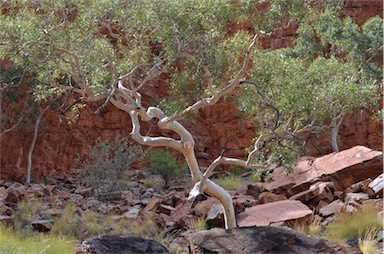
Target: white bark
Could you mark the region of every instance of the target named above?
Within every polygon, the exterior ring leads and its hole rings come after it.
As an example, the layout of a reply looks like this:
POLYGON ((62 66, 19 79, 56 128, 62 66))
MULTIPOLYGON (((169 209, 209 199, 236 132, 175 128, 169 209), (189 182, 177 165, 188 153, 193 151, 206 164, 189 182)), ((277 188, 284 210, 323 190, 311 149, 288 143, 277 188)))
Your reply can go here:
MULTIPOLYGON (((147 78, 136 88, 126 88, 122 82, 134 72, 132 71, 125 75, 120 77, 115 80, 109 92, 98 96, 93 95, 88 86, 86 80, 81 80, 78 84, 77 88, 61 86, 63 88, 81 94, 84 101, 94 101, 100 99, 107 98, 105 103, 110 102, 118 108, 126 112, 130 115, 132 126, 131 137, 140 144, 157 147, 168 147, 176 150, 183 154, 189 167, 193 181, 199 186, 201 180, 203 180, 202 188, 198 192, 204 192, 220 201, 224 208, 225 228, 231 228, 236 227, 236 221, 234 209, 231 196, 224 189, 208 179, 209 175, 203 175, 197 161, 194 150, 195 142, 190 132, 182 125, 178 121, 182 119, 187 115, 197 112, 201 108, 215 104, 224 96, 230 94, 234 89, 240 85, 240 80, 244 75, 249 66, 253 50, 257 42, 257 36, 254 37, 245 56, 243 66, 236 75, 234 79, 225 86, 221 90, 217 91, 212 87, 212 76, 207 66, 203 66, 207 79, 207 84, 211 93, 211 98, 203 98, 184 110, 179 115, 172 117, 166 116, 162 110, 156 107, 144 108, 141 103, 141 96, 138 91, 146 82, 154 76, 157 68, 163 61, 155 65, 149 72, 147 78), (151 137, 141 135, 140 130, 141 126, 140 121, 145 121, 147 122, 153 119, 157 119, 157 125, 160 129, 174 131, 181 139, 175 139, 167 137, 151 137)), ((255 167, 250 162, 257 148, 255 145, 255 149, 250 155, 247 161, 222 157, 219 162, 212 162, 211 171, 216 167, 218 163, 222 163, 244 167, 255 167)), ((72 58, 70 72, 75 72, 75 76, 80 81, 80 71, 78 57, 69 51, 58 47, 54 45, 56 49, 68 55, 72 58)), ((183 57, 190 57, 187 53, 183 57)))
POLYGON ((38 117, 35 123, 34 133, 33 138, 31 143, 30 148, 28 152, 28 159, 26 181, 26 183, 29 187, 30 183, 31 174, 32 160, 32 156, 37 139, 38 135, 38 132, 41 120, 45 112, 49 107, 50 106, 46 106, 41 112, 38 117))

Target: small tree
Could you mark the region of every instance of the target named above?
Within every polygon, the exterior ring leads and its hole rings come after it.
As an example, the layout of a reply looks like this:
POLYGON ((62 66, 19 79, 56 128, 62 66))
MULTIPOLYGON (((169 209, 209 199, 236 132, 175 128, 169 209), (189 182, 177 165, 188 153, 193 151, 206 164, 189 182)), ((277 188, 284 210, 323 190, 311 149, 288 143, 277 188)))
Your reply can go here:
MULTIPOLYGON (((157 147, 167 147, 179 151, 185 158, 195 185, 190 194, 191 199, 204 192, 218 199, 224 206, 226 228, 236 227, 236 222, 231 196, 223 189, 207 178, 220 163, 245 168, 263 169, 266 164, 276 162, 291 165, 303 144, 299 134, 305 131, 318 131, 327 123, 338 127, 343 114, 357 107, 374 105, 377 101, 377 79, 371 78, 356 57, 343 62, 331 56, 320 57, 316 52, 304 48, 306 40, 317 49, 315 37, 327 38, 328 32, 322 33, 322 19, 315 19, 319 15, 325 19, 328 10, 336 13, 339 1, 329 1, 321 7, 311 1, 291 1, 271 0, 267 11, 258 11, 258 1, 184 1, 180 0, 154 1, 90 1, 47 1, 38 2, 20 1, 7 1, 0 22, 0 32, 3 42, 0 46, 0 58, 10 58, 16 66, 27 68, 30 73, 34 73, 39 83, 34 87, 36 98, 44 99, 59 91, 76 94, 77 103, 104 100, 103 107, 109 103, 129 114, 132 126, 131 137, 140 144, 157 147), (265 123, 257 131, 257 136, 246 160, 225 157, 225 150, 213 161, 204 174, 200 170, 194 151, 195 142, 190 132, 179 121, 192 116, 201 109, 215 104, 222 99, 234 100, 247 113, 265 123), (294 49, 270 52, 259 49, 259 40, 288 24, 281 21, 288 19, 303 24, 299 31, 299 40, 294 49), (140 91, 163 71, 171 74, 170 93, 160 105, 147 107, 142 103, 140 91), (141 135, 141 122, 147 122, 155 119, 158 128, 174 132, 180 139, 163 136, 153 137, 141 135), (252 31, 240 30, 234 33, 228 29, 228 25, 245 23, 253 25, 252 31), (319 29, 309 36, 305 29, 313 21, 319 29)), ((382 24, 382 19, 367 27, 369 40, 362 45, 375 41, 382 31, 376 28, 382 24)), ((354 36, 363 34, 346 21, 348 31, 352 28, 354 36)), ((337 22, 331 24, 332 29, 338 29, 337 22)))

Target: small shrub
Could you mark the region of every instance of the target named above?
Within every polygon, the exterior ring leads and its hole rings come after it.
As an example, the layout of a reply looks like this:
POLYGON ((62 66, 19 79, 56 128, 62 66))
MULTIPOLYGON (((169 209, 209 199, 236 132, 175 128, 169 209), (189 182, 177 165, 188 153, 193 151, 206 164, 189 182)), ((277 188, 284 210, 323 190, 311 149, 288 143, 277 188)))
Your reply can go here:
POLYGON ((206 221, 204 218, 199 218, 195 219, 189 220, 187 224, 189 229, 190 229, 197 232, 200 231, 205 230, 207 226, 206 221))
POLYGON ((231 175, 240 176, 243 172, 244 174, 244 170, 240 168, 231 166, 228 170, 231 175))
POLYGON ((83 214, 82 219, 82 225, 84 229, 87 233, 87 237, 93 237, 107 232, 111 226, 112 222, 112 220, 96 213, 92 211, 88 211, 83 214))
POLYGON ((383 228, 382 224, 378 221, 377 214, 380 209, 372 205, 366 205, 357 211, 352 213, 342 213, 336 216, 334 221, 328 225, 326 232, 327 238, 331 240, 339 241, 343 241, 349 238, 357 238, 361 235, 365 234, 374 228, 383 228))
POLYGON ((379 246, 379 244, 376 238, 379 231, 379 229, 375 227, 372 227, 372 228, 367 231, 366 231, 364 235, 360 233, 359 240, 359 248, 362 252, 364 254, 373 254, 382 253, 382 249, 379 246))
POLYGON ((153 181, 149 180, 145 180, 144 183, 143 183, 146 188, 152 188, 156 185, 155 184, 153 181))
POLYGON ((124 179, 125 173, 130 168, 132 164, 143 159, 145 154, 141 148, 128 142, 127 139, 120 139, 116 138, 114 141, 104 140, 98 140, 94 146, 90 150, 87 160, 84 161, 82 166, 80 169, 82 173, 83 181, 86 186, 91 188, 96 198, 103 201, 114 199, 119 197, 122 190, 126 188, 128 179, 124 179))
POLYGON ((14 227, 16 231, 24 231, 24 233, 29 232, 30 234, 33 230, 32 225, 31 223, 35 220, 37 220, 39 216, 39 213, 42 209, 42 203, 36 200, 27 201, 23 200, 23 201, 19 202, 14 217, 15 215, 14 223, 14 227))
POLYGON ((226 190, 237 190, 246 184, 246 181, 243 179, 239 177, 229 175, 231 176, 227 176, 219 178, 214 180, 214 182, 226 190))
POLYGON ((162 149, 157 149, 150 154, 148 158, 150 166, 150 171, 154 173, 154 174, 158 174, 162 176, 168 185, 171 180, 177 180, 182 175, 188 172, 188 168, 187 165, 180 165, 172 155, 172 154, 162 149))
POLYGON ((51 230, 51 234, 57 236, 64 236, 70 238, 75 238, 80 234, 81 228, 81 218, 76 212, 77 208, 75 204, 71 203, 65 207, 62 215, 56 219, 55 220, 51 230))
POLYGON ((16 232, 9 228, 5 228, 4 226, 0 225, 0 254, 43 254, 41 253, 50 254, 67 254, 76 253, 75 247, 72 243, 65 239, 61 237, 56 237, 51 235, 43 234, 38 234, 33 236, 24 234, 20 232, 16 232))
POLYGON ((288 223, 288 226, 299 232, 309 235, 313 236, 318 235, 320 235, 321 231, 322 231, 321 220, 313 216, 310 216, 310 217, 302 219, 292 221, 291 223, 288 223))

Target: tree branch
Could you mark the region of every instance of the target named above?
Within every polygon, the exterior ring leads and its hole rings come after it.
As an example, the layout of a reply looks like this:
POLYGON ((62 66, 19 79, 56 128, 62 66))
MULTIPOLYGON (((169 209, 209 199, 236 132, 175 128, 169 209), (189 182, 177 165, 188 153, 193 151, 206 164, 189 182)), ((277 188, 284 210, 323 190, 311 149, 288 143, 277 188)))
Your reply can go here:
POLYGON ((220 91, 214 92, 210 98, 204 98, 198 101, 184 110, 178 115, 167 119, 167 121, 178 121, 184 118, 186 115, 197 112, 200 109, 204 107, 213 105, 219 101, 219 99, 232 92, 234 88, 240 84, 240 79, 244 76, 245 72, 249 69, 249 63, 251 59, 254 48, 257 42, 258 37, 257 33, 253 38, 251 43, 248 48, 247 52, 245 56, 243 66, 232 81, 220 91))

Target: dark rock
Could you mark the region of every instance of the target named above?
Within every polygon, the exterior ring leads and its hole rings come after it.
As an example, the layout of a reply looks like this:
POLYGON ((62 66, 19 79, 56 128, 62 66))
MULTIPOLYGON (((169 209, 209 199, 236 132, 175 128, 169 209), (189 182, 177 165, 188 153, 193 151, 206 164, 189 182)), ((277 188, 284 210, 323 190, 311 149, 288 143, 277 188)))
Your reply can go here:
POLYGON ((33 221, 32 224, 33 228, 39 232, 49 232, 51 230, 52 226, 53 220, 36 220, 38 221, 33 221))
POLYGON ((339 244, 318 238, 310 237, 285 227, 245 227, 243 228, 236 228, 227 230, 215 228, 215 229, 197 232, 191 236, 191 249, 196 251, 196 253, 211 253, 224 254, 228 253, 245 254, 254 253, 252 254, 271 253, 297 253, 301 254, 328 253, 346 254, 361 253, 358 248, 339 244))
POLYGON ((303 203, 307 205, 310 209, 316 209, 318 212, 321 207, 326 205, 333 201, 334 197, 333 192, 333 183, 331 182, 319 182, 310 186, 308 190, 301 192, 295 195, 290 197, 291 200, 299 200, 303 203), (325 205, 320 205, 323 204, 325 205))
POLYGON ((207 225, 211 227, 224 227, 224 210, 222 205, 221 204, 217 204, 217 205, 212 206, 210 210, 206 219, 207 225))
POLYGON ((0 215, 0 222, 4 224, 5 226, 9 226, 10 227, 14 225, 14 216, 12 216, 0 215))
POLYGON ((81 250, 83 254, 125 254, 148 253, 171 253, 163 245, 153 240, 147 240, 139 237, 125 236, 104 235, 93 238, 90 238, 83 241, 81 245, 81 250))
POLYGON ((7 196, 5 200, 6 202, 13 203, 17 203, 26 197, 27 193, 26 187, 23 184, 19 183, 16 182, 7 188, 8 195, 7 196))

